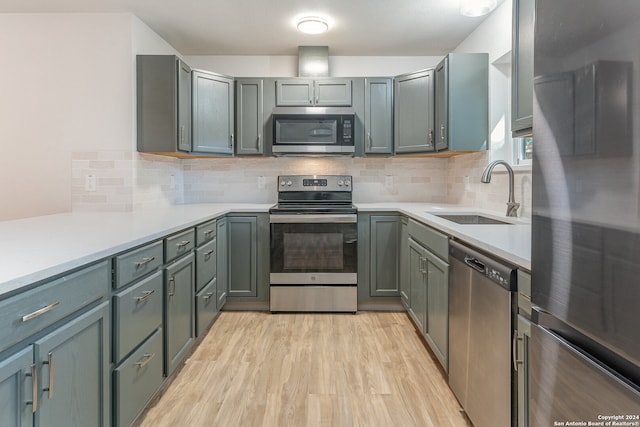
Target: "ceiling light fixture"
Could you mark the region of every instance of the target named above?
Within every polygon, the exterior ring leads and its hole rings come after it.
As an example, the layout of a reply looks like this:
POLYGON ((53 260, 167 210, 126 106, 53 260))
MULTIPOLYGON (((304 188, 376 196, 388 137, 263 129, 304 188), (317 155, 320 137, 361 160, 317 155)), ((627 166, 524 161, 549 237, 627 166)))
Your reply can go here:
POLYGON ((327 21, 323 18, 315 16, 308 16, 299 19, 297 23, 297 29, 303 33, 312 34, 320 34, 326 32, 328 29, 328 25, 327 21))
POLYGON ((460 7, 460 13, 465 16, 472 17, 476 17, 485 15, 489 13, 494 10, 497 5, 497 0, 461 0, 460 7))

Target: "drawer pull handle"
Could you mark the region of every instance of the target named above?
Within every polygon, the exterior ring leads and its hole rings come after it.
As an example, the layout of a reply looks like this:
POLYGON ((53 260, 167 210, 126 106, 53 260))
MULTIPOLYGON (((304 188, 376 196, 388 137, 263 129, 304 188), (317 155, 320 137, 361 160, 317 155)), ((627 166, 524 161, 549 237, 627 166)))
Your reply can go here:
POLYGON ((142 296, 139 296, 135 298, 136 302, 136 304, 141 303, 147 300, 151 295, 155 293, 155 290, 151 290, 149 291, 145 291, 142 296))
POLYGON ((26 315, 22 317, 22 322, 25 322, 31 320, 40 316, 54 309, 60 305, 60 301, 57 301, 31 313, 26 315))
POLYGON ((181 248, 185 247, 191 243, 189 240, 184 240, 180 242, 175 245, 179 248, 181 248))
POLYGON ((151 262, 155 260, 155 257, 146 257, 141 260, 142 261, 136 262, 136 268, 138 268, 142 267, 151 262))
POLYGON ((206 302, 207 301, 213 296, 213 292, 209 292, 211 293, 208 293, 204 295, 203 294, 203 298, 206 302))
POLYGON ((215 251, 213 250, 211 250, 205 253, 206 258, 207 257, 208 257, 215 253, 215 251))
POLYGON ((42 390, 44 391, 48 391, 48 398, 51 399, 53 398, 53 391, 54 377, 53 356, 52 352, 48 352, 48 360, 44 362, 43 361, 43 365, 48 365, 49 367, 49 387, 45 389, 42 390))
POLYGON ((210 234, 214 232, 214 230, 212 230, 208 229, 210 230, 205 230, 203 233, 205 237, 209 236, 210 234))
POLYGON ((175 277, 172 276, 169 280, 170 288, 170 290, 168 294, 169 297, 173 297, 175 294, 175 277), (171 285, 172 283, 172 287, 171 285))
POLYGON ((24 375, 32 378, 32 400, 25 403, 28 405, 32 405, 32 413, 35 413, 37 411, 38 403, 38 387, 37 372, 37 368, 35 364, 31 364, 31 372, 24 375))
POLYGON ((135 362, 135 365, 140 369, 144 368, 155 356, 156 355, 155 353, 151 354, 145 353, 140 361, 135 362))

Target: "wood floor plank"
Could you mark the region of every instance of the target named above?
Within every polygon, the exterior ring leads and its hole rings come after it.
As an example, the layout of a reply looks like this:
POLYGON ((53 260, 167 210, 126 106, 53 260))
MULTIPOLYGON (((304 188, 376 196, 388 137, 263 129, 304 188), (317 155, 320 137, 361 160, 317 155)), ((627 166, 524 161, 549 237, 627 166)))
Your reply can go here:
POLYGON ((153 407, 148 409, 139 424, 145 427, 181 426, 264 427, 282 426, 355 427, 468 426, 466 419, 435 361, 418 336, 405 312, 360 312, 356 315, 346 314, 271 314, 264 312, 223 312, 176 378, 153 407))

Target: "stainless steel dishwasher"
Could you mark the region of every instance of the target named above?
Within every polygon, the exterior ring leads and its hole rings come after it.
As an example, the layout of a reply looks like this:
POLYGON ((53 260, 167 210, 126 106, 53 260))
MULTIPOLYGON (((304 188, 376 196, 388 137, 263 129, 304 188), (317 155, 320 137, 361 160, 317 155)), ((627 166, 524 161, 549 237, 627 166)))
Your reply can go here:
POLYGON ((516 289, 516 268, 505 264, 452 240, 450 247, 449 345, 449 385, 475 427, 511 426, 512 422, 512 364, 511 353, 513 293, 516 289))

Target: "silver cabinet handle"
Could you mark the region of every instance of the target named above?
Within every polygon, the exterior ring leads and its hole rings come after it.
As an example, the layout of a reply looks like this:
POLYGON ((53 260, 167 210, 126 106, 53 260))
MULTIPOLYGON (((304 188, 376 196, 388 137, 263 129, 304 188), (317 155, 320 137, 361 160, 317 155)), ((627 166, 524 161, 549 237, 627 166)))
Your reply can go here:
POLYGON ((182 248, 190 244, 191 242, 188 240, 184 240, 182 241, 176 244, 176 245, 178 248, 182 248))
POLYGON ((440 129, 440 137, 443 142, 445 139, 445 128, 444 124, 441 124, 440 129))
POLYGON ((135 263, 136 268, 139 268, 155 260, 155 257, 146 257, 142 259, 142 260, 135 263))
POLYGON ((232 148, 233 147, 234 135, 232 132, 230 135, 229 146, 229 148, 232 148))
POLYGON ((313 104, 313 99, 310 99, 309 102, 311 104, 313 104))
POLYGON ((203 294, 203 298, 205 301, 209 301, 209 299, 213 296, 213 292, 209 292, 211 293, 208 293, 204 295, 203 294))
POLYGON ((512 344, 512 351, 513 365, 514 369, 517 373, 518 369, 517 362, 517 337, 518 331, 514 331, 513 333, 512 344))
POLYGON ((168 295, 169 297, 173 297, 175 294, 175 278, 173 277, 172 276, 169 280, 170 287, 170 291, 168 295), (173 284, 173 286, 170 285, 173 284))
POLYGON ((135 298, 137 304, 141 303, 147 300, 151 295, 155 293, 155 290, 151 290, 149 291, 145 291, 142 296, 139 296, 135 298))
POLYGON ((215 253, 215 251, 213 250, 211 250, 205 253, 205 257, 207 257, 207 258, 211 256, 211 255, 215 253))
POLYGON ((155 357, 156 353, 151 354, 145 353, 144 353, 141 360, 135 362, 135 365, 140 369, 144 368, 151 360, 155 357))
POLYGON ((31 320, 40 316, 52 310, 60 305, 60 301, 57 301, 44 307, 31 313, 26 315, 21 318, 22 322, 25 322, 31 320))
POLYGON ((430 129, 428 135, 428 140, 429 144, 433 144, 434 134, 434 133, 433 129, 430 129))
POLYGON ((44 391, 48 391, 48 398, 51 399, 53 398, 54 373, 53 360, 53 356, 52 352, 48 352, 48 360, 44 362, 43 361, 43 365, 48 365, 49 367, 49 387, 45 389, 42 390, 44 391))
POLYGON ((24 375, 32 377, 32 400, 24 403, 32 405, 32 413, 35 413, 37 411, 38 403, 38 387, 37 372, 37 368, 35 364, 31 364, 31 372, 24 375))
POLYGON ((367 132, 367 137, 369 148, 370 149, 372 149, 372 141, 370 132, 367 132))
POLYGON ((203 232, 204 236, 206 237, 213 233, 214 231, 215 230, 208 229, 203 232))
POLYGON ((258 150, 261 151, 261 146, 262 142, 261 135, 258 135, 257 138, 258 150))
POLYGON ((181 125, 180 128, 180 142, 181 144, 184 143, 185 125, 181 125))

